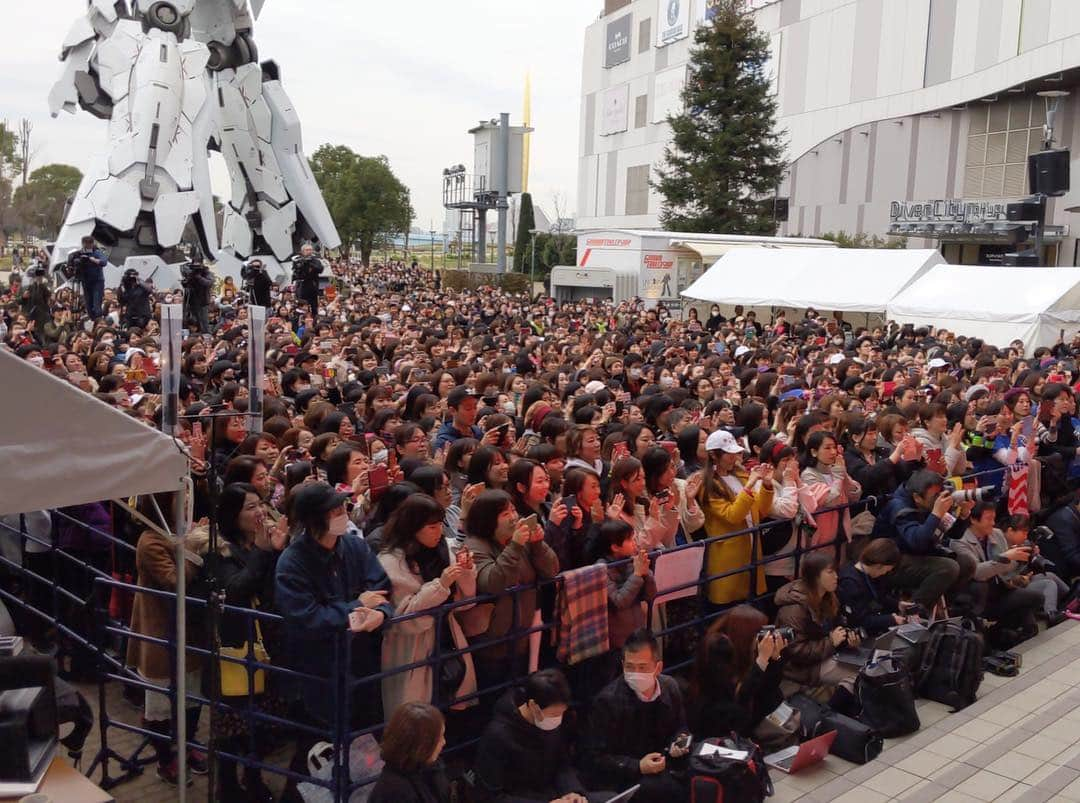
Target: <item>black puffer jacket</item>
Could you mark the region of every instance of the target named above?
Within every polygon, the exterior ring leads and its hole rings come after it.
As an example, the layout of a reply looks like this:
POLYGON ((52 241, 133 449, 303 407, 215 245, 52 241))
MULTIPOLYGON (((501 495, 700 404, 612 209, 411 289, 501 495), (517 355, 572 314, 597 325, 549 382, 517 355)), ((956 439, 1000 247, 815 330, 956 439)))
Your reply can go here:
POLYGON ((571 763, 564 734, 566 723, 551 731, 543 731, 522 717, 510 692, 497 702, 494 716, 484 731, 477 753, 476 768, 477 781, 481 790, 498 803, 524 803, 528 801, 551 801, 570 793, 585 794, 585 789, 571 763))

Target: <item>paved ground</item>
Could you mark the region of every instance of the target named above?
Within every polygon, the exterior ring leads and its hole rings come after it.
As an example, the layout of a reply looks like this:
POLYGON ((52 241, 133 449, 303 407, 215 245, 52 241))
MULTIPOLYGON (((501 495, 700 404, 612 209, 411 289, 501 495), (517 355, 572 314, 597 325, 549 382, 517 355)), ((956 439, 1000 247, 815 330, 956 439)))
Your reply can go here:
POLYGON ((910 736, 886 741, 885 749, 877 760, 860 767, 832 756, 813 770, 791 776, 773 772, 777 803, 886 803, 966 803, 976 801, 1080 801, 1080 625, 1068 621, 1020 646, 1024 664, 1016 679, 986 675, 977 702, 957 714, 948 714, 949 708, 931 701, 919 701, 922 730, 910 736))
MULTIPOLYGON (((919 701, 922 730, 908 737, 888 741, 879 759, 859 767, 832 756, 812 770, 792 776, 773 772, 777 803, 883 803, 890 800, 905 803, 967 803, 971 801, 1073 801, 1080 803, 1080 626, 1069 621, 1020 646, 1025 660, 1019 677, 1009 679, 986 675, 977 702, 958 714, 948 714, 948 708, 932 701, 919 701)), ((177 790, 158 780, 151 764, 140 776, 111 790, 119 803, 167 803, 176 800, 177 790)), ((112 718, 136 724, 139 713, 112 687, 107 696, 112 718)), ((128 756, 142 740, 139 736, 112 728, 109 746, 128 756)), ((192 801, 207 800, 206 778, 197 776, 187 798, 192 801)), ((99 745, 97 728, 88 741, 82 769, 86 770, 99 745)), ((82 689, 97 712, 97 693, 95 685, 82 689)), ((279 750, 273 762, 287 763, 287 751, 279 750)), ((281 788, 280 780, 268 775, 267 781, 275 791, 281 788)), ((205 717, 198 737, 205 739, 205 717)), ((100 780, 99 770, 92 779, 100 780)))

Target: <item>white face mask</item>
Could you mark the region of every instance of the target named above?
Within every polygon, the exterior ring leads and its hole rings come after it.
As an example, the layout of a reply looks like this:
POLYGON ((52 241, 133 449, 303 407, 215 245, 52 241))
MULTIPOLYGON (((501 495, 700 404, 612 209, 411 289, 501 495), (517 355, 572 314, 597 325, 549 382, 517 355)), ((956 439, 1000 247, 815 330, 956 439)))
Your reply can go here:
POLYGON ((635 692, 639 697, 650 692, 654 689, 656 681, 655 675, 651 673, 624 672, 624 677, 625 681, 635 692))
POLYGON ((665 388, 669 388, 673 386, 674 382, 673 377, 669 376, 662 376, 660 379, 660 385, 665 388))
POLYGON ((503 404, 503 412, 509 415, 516 415, 516 406, 512 401, 508 401, 503 404))
POLYGON ((371 458, 373 463, 385 463, 388 458, 388 451, 384 449, 377 451, 373 452, 371 458))
POLYGON ((629 373, 630 377, 636 379, 641 377, 641 370, 636 368, 630 368, 629 373))
POLYGON ((39 355, 27 358, 28 362, 38 367, 42 367, 44 364, 44 358, 39 355))
POLYGON ((347 516, 335 516, 329 520, 328 533, 335 536, 341 536, 345 534, 348 528, 349 520, 347 516))
POLYGON ((541 717, 534 722, 535 726, 542 731, 552 731, 558 728, 562 724, 563 718, 562 716, 556 716, 552 717, 541 717))

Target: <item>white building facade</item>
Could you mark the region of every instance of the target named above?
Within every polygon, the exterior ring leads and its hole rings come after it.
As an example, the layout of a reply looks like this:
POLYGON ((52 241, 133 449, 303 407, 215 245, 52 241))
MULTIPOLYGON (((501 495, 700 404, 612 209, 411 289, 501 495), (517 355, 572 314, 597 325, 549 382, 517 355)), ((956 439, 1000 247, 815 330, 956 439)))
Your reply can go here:
MULTIPOLYGON (((905 235, 912 247, 940 247, 949 263, 992 264, 1016 246, 1005 233, 1005 204, 1028 195, 1027 155, 1042 148, 1046 102, 1035 93, 1051 89, 1072 92, 1062 102, 1055 133, 1056 145, 1080 154, 1080 0, 746 0, 748 11, 771 41, 772 59, 767 71, 778 101, 778 126, 785 134, 789 172, 778 194, 789 199, 788 220, 778 225, 778 234, 818 237, 828 232, 905 235)), ((694 28, 707 20, 711 0, 607 0, 603 15, 586 30, 582 84, 577 227, 658 229, 662 198, 649 186, 671 135, 665 116, 681 109, 680 92, 685 79, 694 28)), ((1075 229, 1080 221, 1068 208, 1080 205, 1080 189, 1049 200, 1044 265, 1080 265, 1075 229)))

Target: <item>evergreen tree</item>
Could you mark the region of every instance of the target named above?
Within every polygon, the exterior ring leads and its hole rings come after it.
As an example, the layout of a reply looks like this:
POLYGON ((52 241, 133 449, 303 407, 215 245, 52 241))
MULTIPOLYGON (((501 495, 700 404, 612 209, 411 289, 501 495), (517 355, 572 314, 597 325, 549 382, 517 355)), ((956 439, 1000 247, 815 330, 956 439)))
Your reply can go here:
POLYGON ((682 100, 684 111, 667 119, 674 133, 654 186, 665 198, 660 218, 667 230, 711 233, 774 234, 776 227, 770 204, 762 204, 763 199, 774 196, 785 169, 782 138, 775 130, 776 106, 764 68, 769 59, 769 42, 744 10, 743 0, 719 0, 714 18, 697 29, 682 100))
POLYGON ((513 271, 518 272, 527 272, 528 268, 525 262, 526 253, 529 247, 532 236, 529 231, 536 229, 534 209, 530 193, 524 192, 520 197, 520 209, 514 253, 513 271))

